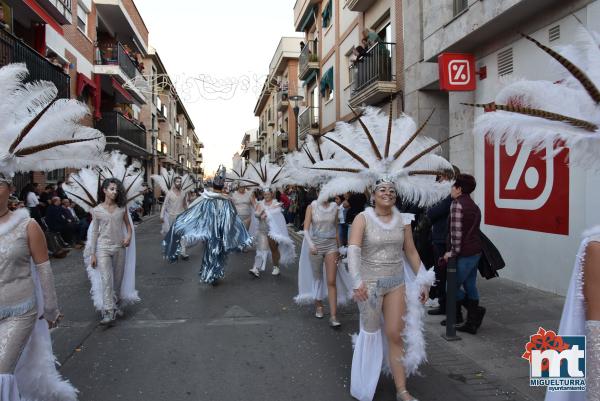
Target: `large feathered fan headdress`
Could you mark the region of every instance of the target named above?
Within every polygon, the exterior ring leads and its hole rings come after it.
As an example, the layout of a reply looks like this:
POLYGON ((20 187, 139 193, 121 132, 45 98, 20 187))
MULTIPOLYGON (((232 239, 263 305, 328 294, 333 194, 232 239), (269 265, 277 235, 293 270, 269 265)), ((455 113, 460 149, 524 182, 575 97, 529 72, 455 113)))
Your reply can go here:
POLYGON ((268 155, 263 157, 259 163, 249 162, 248 174, 248 178, 239 180, 240 182, 244 182, 252 186, 256 186, 263 190, 268 190, 272 191, 282 184, 284 176, 283 169, 284 171, 284 166, 280 166, 274 163, 269 162, 269 158, 268 155))
POLYGON ((342 122, 338 123, 334 132, 326 134, 323 138, 333 143, 340 149, 332 159, 318 162, 311 169, 327 172, 330 180, 323 185, 319 197, 320 201, 347 192, 361 193, 372 187, 380 180, 394 183, 399 196, 412 203, 424 206, 433 204, 449 194, 450 182, 437 183, 435 177, 452 171, 452 165, 441 156, 431 153, 453 137, 440 142, 419 135, 431 116, 418 128, 412 119, 405 115, 393 120, 390 103, 389 118, 377 108, 366 107, 362 116, 357 116, 357 125, 342 122))
POLYGON ((43 171, 69 167, 77 168, 92 164, 101 156, 105 146, 105 139, 102 133, 92 128, 80 125, 80 120, 89 113, 87 106, 75 100, 57 99, 57 89, 53 83, 44 81, 28 83, 22 83, 28 73, 25 64, 10 64, 0 69, 0 174, 7 178, 12 177, 16 172, 43 171))
POLYGON ((285 184, 308 186, 314 185, 314 183, 323 181, 323 172, 317 170, 309 169, 319 162, 331 159, 339 149, 329 141, 323 139, 321 135, 309 135, 305 143, 300 150, 285 155, 285 179, 283 180, 285 184))
POLYGON ((583 30, 575 44, 562 49, 561 54, 527 35, 522 35, 554 59, 561 67, 562 78, 559 82, 522 80, 511 84, 502 89, 496 97, 495 101, 487 104, 465 104, 483 108, 488 112, 477 118, 475 126, 475 133, 481 135, 489 135, 488 140, 498 141, 503 144, 510 138, 520 140, 524 145, 539 150, 552 146, 558 142, 570 148, 572 163, 587 167, 600 167, 600 91, 597 87, 600 83, 600 39, 597 34, 583 30))
POLYGON ((84 168, 76 173, 70 175, 67 183, 63 184, 63 188, 68 195, 80 206, 85 210, 89 211, 93 208, 98 205, 98 196, 102 182, 108 178, 117 178, 122 182, 125 190, 125 196, 129 205, 138 200, 143 196, 144 184, 143 176, 144 172, 139 162, 135 162, 128 166, 126 163, 127 156, 122 154, 114 150, 111 154, 105 153, 103 159, 102 167, 94 168, 84 168))
POLYGON ((251 187, 256 185, 247 181, 250 177, 250 168, 248 163, 237 152, 232 159, 232 168, 227 171, 227 180, 233 183, 233 187, 251 187))
POLYGON ((192 176, 187 174, 180 176, 174 171, 161 167, 160 170, 160 174, 156 174, 151 176, 151 178, 155 184, 159 186, 163 192, 167 192, 173 187, 174 183, 176 177, 181 177, 182 183, 181 189, 182 193, 186 193, 194 189, 195 185, 194 180, 192 176))

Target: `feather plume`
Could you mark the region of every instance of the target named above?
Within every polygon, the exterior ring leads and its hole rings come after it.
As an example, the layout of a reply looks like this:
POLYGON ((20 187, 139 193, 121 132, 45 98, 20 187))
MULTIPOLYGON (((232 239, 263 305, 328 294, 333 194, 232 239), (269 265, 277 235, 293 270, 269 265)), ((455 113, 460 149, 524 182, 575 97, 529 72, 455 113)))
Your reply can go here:
POLYGON ((268 156, 264 156, 258 164, 251 162, 248 163, 251 168, 248 169, 248 173, 245 181, 254 183, 263 189, 270 188, 274 190, 276 188, 281 187, 286 180, 286 175, 284 167, 270 162, 268 156))
POLYGON ((297 185, 310 186, 317 182, 321 182, 322 173, 312 168, 317 162, 327 160, 332 158, 335 152, 335 145, 325 140, 321 137, 308 136, 305 143, 300 151, 290 153, 285 156, 285 179, 282 181, 287 185, 297 185), (319 156, 318 149, 319 147, 321 151, 319 156))
POLYGON ((600 51, 597 33, 581 29, 574 42, 556 50, 551 49, 532 38, 525 37, 552 57, 551 64, 560 78, 557 82, 538 80, 520 80, 506 85, 497 95, 493 103, 472 105, 489 111, 478 116, 475 123, 474 131, 476 135, 485 136, 489 141, 504 144, 508 141, 516 141, 536 151, 551 149, 556 146, 569 148, 569 163, 585 168, 600 168, 600 109, 598 103, 600 96, 598 89, 600 82, 600 51))
POLYGON ((0 142, 0 171, 6 175, 11 176, 17 172, 48 170, 70 167, 78 168, 99 163, 105 144, 104 135, 95 129, 81 125, 80 120, 89 113, 87 106, 75 100, 56 99, 57 90, 53 83, 45 82, 22 83, 28 73, 24 64, 12 64, 0 68, 0 142))
POLYGON ((340 147, 345 152, 337 152, 333 158, 316 163, 312 168, 322 174, 324 183, 319 196, 321 200, 349 191, 361 193, 370 188, 379 178, 386 177, 392 179, 400 196, 406 200, 421 206, 431 205, 449 194, 449 183, 436 183, 435 175, 411 174, 412 171, 419 172, 428 171, 451 170, 450 163, 434 152, 439 148, 439 143, 429 138, 415 135, 415 132, 421 132, 410 117, 404 115, 390 122, 389 117, 376 108, 366 107, 361 118, 363 124, 356 125, 343 122, 338 123, 334 132, 327 134, 333 144, 340 147), (379 159, 380 152, 374 151, 371 140, 372 139, 378 149, 400 149, 408 142, 403 152, 379 159), (371 138, 366 134, 367 129, 371 133, 371 138), (345 149, 352 149, 352 154, 345 149))

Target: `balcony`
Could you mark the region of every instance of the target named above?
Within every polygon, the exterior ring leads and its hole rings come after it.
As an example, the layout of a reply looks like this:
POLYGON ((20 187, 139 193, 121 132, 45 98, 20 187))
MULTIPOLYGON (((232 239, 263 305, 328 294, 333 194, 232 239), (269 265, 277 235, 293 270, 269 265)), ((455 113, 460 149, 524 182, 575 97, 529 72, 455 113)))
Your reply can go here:
POLYGON ((278 111, 284 111, 288 110, 289 105, 288 92, 286 91, 278 91, 277 94, 276 100, 277 108, 278 111))
POLYGON ((346 3, 346 7, 351 11, 360 12, 364 12, 368 10, 376 1, 377 0, 347 0, 346 3))
POLYGON ((94 74, 114 76, 121 84, 126 84, 127 89, 136 97, 139 102, 146 103, 146 100, 141 88, 147 86, 147 82, 140 73, 137 66, 132 59, 121 42, 114 44, 101 44, 98 50, 99 59, 97 59, 94 69, 94 74))
POLYGON ((304 140, 307 134, 314 135, 319 133, 319 112, 318 107, 308 107, 303 111, 299 114, 298 118, 299 132, 299 139, 304 140))
POLYGON ((38 0, 38 3, 55 19, 62 25, 68 24, 72 24, 72 15, 71 11, 72 7, 72 0, 38 0))
POLYGON ((133 0, 93 0, 96 7, 97 13, 101 20, 110 22, 111 32, 117 32, 124 38, 134 38, 147 54, 148 35, 148 31, 137 9, 133 0))
POLYGON ((294 7, 294 24, 296 32, 305 32, 309 28, 315 23, 315 17, 318 12, 318 5, 322 0, 296 0, 294 7))
POLYGON ((70 76, 64 73, 61 68, 54 65, 47 60, 41 55, 19 39, 5 30, 0 29, 0 67, 10 63, 25 63, 29 71, 27 82, 40 80, 53 82, 58 90, 58 98, 70 98, 70 76))
POLYGON ((96 128, 103 132, 106 137, 107 149, 114 149, 122 151, 126 155, 138 157, 146 156, 148 153, 146 149, 146 131, 141 127, 124 117, 121 113, 115 112, 102 112, 102 119, 96 122, 96 128))
POLYGON ((376 44, 367 51, 364 56, 357 60, 351 68, 351 73, 353 80, 353 87, 350 104, 353 108, 364 104, 373 105, 390 96, 396 93, 397 89, 396 78, 394 74, 393 57, 395 50, 395 43, 390 43, 381 42, 376 44))
POLYGON ((299 80, 306 80, 310 77, 313 72, 316 73, 319 69, 319 64, 318 51, 316 43, 314 40, 310 40, 304 47, 301 52, 299 59, 299 80))

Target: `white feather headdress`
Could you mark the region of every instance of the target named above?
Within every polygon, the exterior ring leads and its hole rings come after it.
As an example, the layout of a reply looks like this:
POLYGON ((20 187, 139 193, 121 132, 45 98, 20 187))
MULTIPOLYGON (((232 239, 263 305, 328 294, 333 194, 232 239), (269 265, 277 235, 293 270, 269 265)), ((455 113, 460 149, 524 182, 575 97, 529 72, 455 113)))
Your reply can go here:
POLYGON ((99 131, 78 123, 89 111, 86 105, 75 100, 57 99, 57 89, 53 83, 44 81, 28 83, 22 83, 28 73, 25 64, 10 64, 0 69, 0 174, 8 178, 17 172, 44 171, 68 167, 76 168, 93 164, 101 155, 105 146, 105 136, 99 131))
POLYGON ((151 178, 155 184, 159 186, 163 192, 167 192, 173 187, 174 183, 176 177, 181 177, 182 183, 181 189, 182 193, 186 193, 194 189, 195 185, 194 179, 191 175, 187 174, 180 176, 173 170, 168 170, 161 166, 160 170, 160 174, 156 174, 151 176, 151 178))
POLYGON ((575 43, 560 50, 563 55, 526 35, 522 35, 552 57, 561 69, 562 78, 559 82, 522 80, 508 85, 499 92, 494 102, 486 104, 466 104, 471 106, 480 107, 488 112, 477 118, 474 131, 478 135, 487 135, 488 140, 504 143, 510 139, 515 139, 536 150, 540 150, 558 143, 571 149, 570 163, 588 167, 600 168, 600 92, 598 88, 600 84, 600 42, 597 34, 583 29, 575 43))
POLYGON ((143 186, 144 182, 143 177, 144 171, 138 161, 128 165, 126 163, 127 156, 117 151, 110 153, 104 153, 102 167, 94 168, 84 168, 77 172, 70 175, 69 180, 62 186, 66 193, 80 206, 85 210, 89 211, 93 208, 98 205, 98 196, 102 182, 108 178, 116 178, 121 181, 125 190, 125 195, 128 205, 132 205, 136 201, 140 200, 143 195, 143 186))
POLYGON ((237 152, 232 159, 232 168, 227 171, 227 181, 232 182, 234 186, 242 187, 251 187, 257 185, 254 183, 248 181, 251 179, 249 165, 237 152))
POLYGON ((263 157, 259 163, 248 162, 248 167, 247 178, 240 180, 248 184, 256 186, 263 190, 274 190, 282 184, 284 176, 284 166, 280 166, 274 163, 269 162, 269 158, 268 155, 263 157))
POLYGON ((317 163, 332 158, 339 149, 330 142, 322 139, 321 135, 309 135, 305 143, 300 150, 285 155, 285 175, 284 184, 308 186, 314 185, 315 182, 324 182, 326 174, 318 170, 309 169, 317 163))
POLYGON ((437 183, 435 177, 453 170, 451 164, 441 156, 432 153, 452 137, 440 142, 419 135, 431 116, 418 128, 410 117, 404 115, 394 120, 390 104, 389 119, 378 108, 366 107, 362 116, 358 116, 356 125, 343 122, 338 123, 334 132, 322 136, 341 149, 332 158, 316 163, 312 169, 327 173, 328 182, 324 184, 320 192, 319 199, 324 200, 346 192, 361 193, 375 185, 381 179, 393 182, 400 197, 412 203, 424 206, 433 204, 449 194, 450 182, 437 183))

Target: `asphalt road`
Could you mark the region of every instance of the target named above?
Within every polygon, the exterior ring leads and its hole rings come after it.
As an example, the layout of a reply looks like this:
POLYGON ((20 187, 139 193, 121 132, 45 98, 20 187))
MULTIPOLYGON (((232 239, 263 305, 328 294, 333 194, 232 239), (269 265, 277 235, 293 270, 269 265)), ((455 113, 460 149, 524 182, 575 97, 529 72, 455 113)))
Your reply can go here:
MULTIPOLYGON (((252 278, 247 271, 252 263, 253 253, 234 254, 229 258, 225 280, 216 287, 199 284, 197 273, 202 251, 201 247, 192 248, 190 261, 168 264, 160 255, 159 223, 155 217, 136 228, 138 252, 137 287, 143 302, 126 310, 126 316, 113 327, 107 328, 96 325, 99 318, 93 308, 88 294, 89 286, 79 250, 65 259, 53 261, 60 304, 66 319, 53 333, 55 351, 62 366, 60 371, 79 389, 81 401, 238 400, 350 400, 349 381, 352 350, 350 334, 358 331, 358 314, 355 305, 342 309, 339 317, 343 325, 340 330, 332 330, 327 323, 327 314, 324 320, 314 319, 312 308, 295 306, 292 299, 296 292, 297 267, 284 269, 280 278, 266 274, 260 279, 252 278)), ((448 400, 457 401, 479 399, 466 391, 465 380, 458 380, 439 367, 456 360, 452 354, 446 354, 438 344, 437 362, 422 367, 423 376, 409 379, 409 390, 422 401, 448 400)), ((375 400, 395 400, 394 387, 391 378, 381 378, 375 400)))

